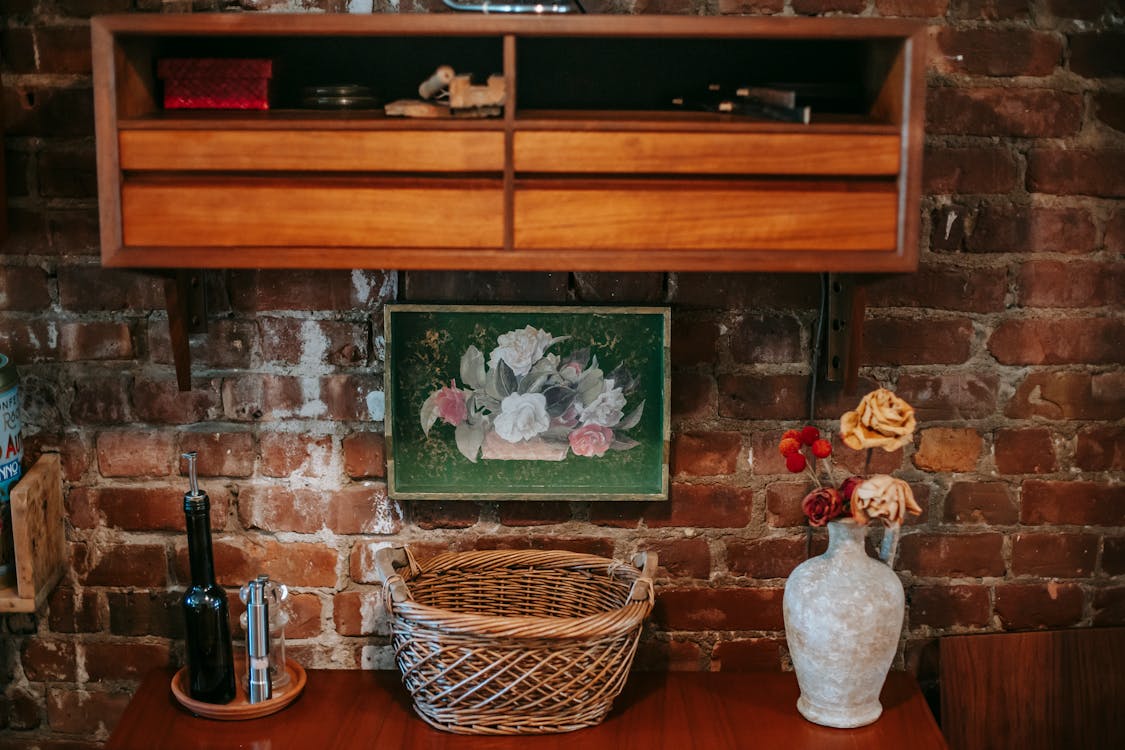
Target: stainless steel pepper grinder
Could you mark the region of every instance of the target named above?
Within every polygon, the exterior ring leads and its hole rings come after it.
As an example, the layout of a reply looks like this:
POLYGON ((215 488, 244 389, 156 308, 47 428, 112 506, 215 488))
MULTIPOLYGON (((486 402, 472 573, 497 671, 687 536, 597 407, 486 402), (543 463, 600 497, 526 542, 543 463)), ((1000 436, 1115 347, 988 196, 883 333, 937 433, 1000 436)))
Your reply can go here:
POLYGON ((265 591, 270 579, 265 575, 260 575, 254 580, 249 582, 240 592, 242 600, 247 606, 248 701, 253 704, 268 700, 272 697, 272 687, 269 663, 269 606, 265 591))

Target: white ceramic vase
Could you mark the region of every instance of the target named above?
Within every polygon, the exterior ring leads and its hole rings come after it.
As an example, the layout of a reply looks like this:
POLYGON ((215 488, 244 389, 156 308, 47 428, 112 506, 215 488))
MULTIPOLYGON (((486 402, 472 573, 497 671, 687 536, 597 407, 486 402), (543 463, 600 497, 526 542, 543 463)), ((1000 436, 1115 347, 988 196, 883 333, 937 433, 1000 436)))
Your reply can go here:
POLYGON ((821 725, 842 728, 858 727, 874 722, 883 710, 878 698, 898 646, 904 614, 904 592, 900 580, 888 565, 865 554, 866 528, 849 518, 830 522, 828 551, 799 565, 788 578, 784 592, 783 607, 787 642, 801 691, 797 706, 800 713, 808 720, 821 725))

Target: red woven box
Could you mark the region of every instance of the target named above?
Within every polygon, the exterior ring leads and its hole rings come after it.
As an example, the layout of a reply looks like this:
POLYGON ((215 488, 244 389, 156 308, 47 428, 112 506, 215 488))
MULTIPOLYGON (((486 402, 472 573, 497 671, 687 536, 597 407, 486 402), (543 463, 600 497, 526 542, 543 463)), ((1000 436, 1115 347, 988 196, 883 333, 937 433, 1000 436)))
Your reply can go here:
POLYGON ((251 109, 265 110, 269 108, 269 84, 272 73, 272 61, 267 59, 243 59, 209 58, 187 59, 171 58, 158 61, 157 72, 164 85, 164 108, 169 109, 251 109))

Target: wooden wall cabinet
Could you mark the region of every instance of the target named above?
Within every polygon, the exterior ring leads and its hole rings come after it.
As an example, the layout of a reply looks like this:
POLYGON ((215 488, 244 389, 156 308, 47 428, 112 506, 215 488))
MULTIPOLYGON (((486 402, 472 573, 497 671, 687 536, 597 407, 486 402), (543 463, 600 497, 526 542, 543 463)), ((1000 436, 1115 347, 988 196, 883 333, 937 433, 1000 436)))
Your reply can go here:
POLYGON ((331 268, 661 271, 908 271, 916 267, 923 112, 924 26, 910 22, 876 19, 416 15, 289 14, 102 15, 92 25, 103 265, 154 268, 310 267, 331 268), (325 112, 296 108, 302 86, 354 82, 372 87, 384 101, 416 96, 417 84, 443 63, 480 77, 503 74, 509 94, 502 116, 490 119, 398 119, 376 111, 325 112), (155 67, 161 57, 267 57, 275 61, 275 102, 269 112, 163 111, 155 67), (707 85, 790 85, 813 107, 811 124, 794 124, 676 109, 673 98, 702 96, 707 85))

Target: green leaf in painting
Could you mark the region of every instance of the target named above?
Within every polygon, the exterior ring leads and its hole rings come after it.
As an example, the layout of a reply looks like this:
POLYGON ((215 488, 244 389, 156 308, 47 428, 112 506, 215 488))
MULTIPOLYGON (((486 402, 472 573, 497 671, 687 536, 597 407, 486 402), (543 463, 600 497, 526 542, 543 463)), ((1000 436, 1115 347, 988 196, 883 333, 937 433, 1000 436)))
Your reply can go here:
POLYGON ((589 405, 602 393, 604 382, 603 374, 600 369, 592 368, 584 373, 577 384, 577 388, 580 399, 583 405, 589 405))
POLYGON ((518 391, 518 380, 514 372, 508 364, 503 360, 499 360, 496 370, 498 374, 498 391, 500 400, 509 395, 518 391))
POLYGON ((483 355, 475 346, 470 345, 462 357, 460 365, 460 373, 463 383, 475 390, 483 388, 485 384, 485 364, 483 355))
POLYGON ((426 400, 423 404, 420 410, 420 419, 424 434, 428 436, 428 433, 438 419, 438 415, 436 405, 439 392, 435 390, 426 400))
POLYGON ((554 417, 561 417, 573 403, 578 394, 574 389, 564 385, 556 385, 548 388, 543 392, 546 402, 546 409, 549 416, 554 417))
POLYGON ((615 431, 627 430, 636 426, 639 422, 642 415, 645 403, 643 400, 640 405, 632 412, 619 422, 615 427, 615 431))
POLYGON ((476 463, 479 452, 485 436, 486 430, 484 424, 473 425, 468 422, 464 422, 455 428, 455 439, 459 451, 472 462, 476 463))
POLYGON ((622 451, 628 450, 640 444, 639 442, 630 438, 626 437, 617 436, 608 448, 611 450, 622 451))

